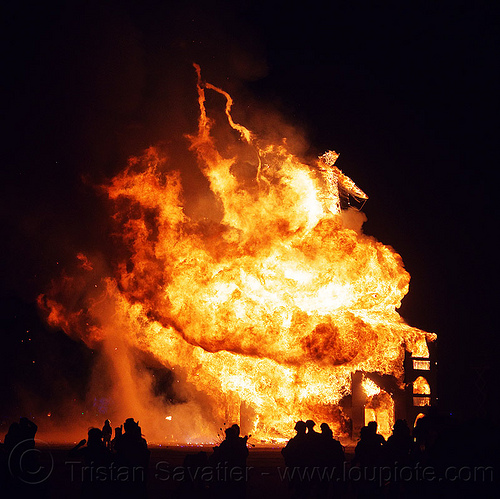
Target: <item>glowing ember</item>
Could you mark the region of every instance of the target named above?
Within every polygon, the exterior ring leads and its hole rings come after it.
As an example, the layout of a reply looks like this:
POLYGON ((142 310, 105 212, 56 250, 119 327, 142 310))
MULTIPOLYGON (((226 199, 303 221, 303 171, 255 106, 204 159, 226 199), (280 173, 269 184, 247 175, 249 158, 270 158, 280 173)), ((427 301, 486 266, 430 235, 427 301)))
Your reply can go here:
MULTIPOLYGON (((91 344, 102 341, 116 375, 117 399, 136 415, 139 407, 152 411, 134 376, 131 348, 146 351, 174 372, 179 396, 188 402, 157 411, 171 439, 187 441, 212 439, 223 422, 241 422, 243 430, 262 440, 280 440, 293 433, 294 421, 301 418, 328 422, 339 432, 343 415, 338 402, 350 393, 350 376, 356 370, 393 375, 401 381, 405 347, 420 357, 425 351, 425 340, 435 336, 406 325, 396 311, 408 290, 409 276, 396 252, 364 234, 348 220, 362 215, 351 209, 343 212, 340 199, 350 196, 364 202, 368 197, 334 165, 337 154, 331 151, 309 165, 287 151, 286 143, 270 144, 233 120, 231 113, 232 99, 225 91, 202 81, 197 65, 200 116, 197 133, 189 138, 200 167, 223 210, 221 221, 196 220, 185 215, 179 171, 169 171, 167 162, 156 148, 149 148, 142 157, 130 159, 128 167, 104 188, 114 206, 117 231, 126 254, 114 266, 112 275, 102 279, 98 263, 89 255, 78 254, 79 271, 55 284, 52 291, 38 300, 48 313, 48 322, 91 344), (225 110, 229 126, 224 140, 213 135, 214 122, 206 115, 205 90, 215 91, 227 98, 225 110), (191 408, 177 417, 183 406, 191 408), (171 426, 185 419, 185 426, 171 426)), ((366 381, 370 396, 379 393, 366 381)))

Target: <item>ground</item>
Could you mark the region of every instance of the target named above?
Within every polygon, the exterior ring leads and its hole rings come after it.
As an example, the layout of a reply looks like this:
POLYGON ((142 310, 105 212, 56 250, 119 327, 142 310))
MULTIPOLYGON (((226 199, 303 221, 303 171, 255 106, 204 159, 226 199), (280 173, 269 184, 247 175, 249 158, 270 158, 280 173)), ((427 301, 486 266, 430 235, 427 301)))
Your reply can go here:
MULTIPOLYGON (((152 446, 148 480, 148 499, 166 498, 179 499, 186 499, 194 497, 209 499, 222 496, 218 493, 213 493, 207 488, 193 494, 180 479, 187 474, 182 465, 186 455, 205 451, 209 456, 212 452, 212 447, 200 447, 186 446, 166 447, 152 446)), ((392 489, 386 484, 381 488, 382 494, 377 497, 414 498, 426 498, 496 497, 495 487, 489 474, 473 476, 470 469, 452 469, 448 480, 438 479, 433 481, 418 479, 419 482, 405 482, 405 473, 400 474, 400 489, 392 489)), ((70 446, 46 446, 39 444, 41 466, 38 477, 49 477, 40 484, 24 486, 22 497, 43 497, 53 499, 62 499, 80 497, 82 465, 78 461, 67 456, 70 446)), ((269 497, 275 499, 285 499, 293 496, 287 479, 283 476, 286 468, 281 455, 281 448, 268 447, 266 448, 251 448, 247 464, 247 474, 246 499, 264 499, 269 497)), ((335 493, 331 488, 327 496, 317 497, 338 497, 346 499, 360 498, 357 473, 351 473, 351 479, 337 488, 335 493)), ((120 471, 114 470, 101 470, 101 477, 109 477, 114 472, 115 478, 120 471)), ((354 447, 346 447, 346 457, 349 463, 354 456, 354 447)), ((423 475, 423 466, 418 471, 414 468, 406 473, 423 475)), ((345 476, 349 476, 349 464, 344 469, 345 476)), ((227 497, 242 497, 241 492, 227 497)), ((385 473, 395 471, 387 468, 385 473)), ((203 468, 206 474, 208 468, 203 468)), ((21 497, 16 493, 14 497, 21 497)))

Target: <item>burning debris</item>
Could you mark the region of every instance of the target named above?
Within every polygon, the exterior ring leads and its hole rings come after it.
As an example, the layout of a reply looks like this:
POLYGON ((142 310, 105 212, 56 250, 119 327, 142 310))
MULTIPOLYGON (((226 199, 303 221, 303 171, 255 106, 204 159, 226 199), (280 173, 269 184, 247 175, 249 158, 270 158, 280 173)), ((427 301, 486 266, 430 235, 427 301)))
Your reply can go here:
MULTIPOLYGON (((239 421, 244 433, 250 433, 259 441, 279 441, 287 438, 297 419, 327 421, 337 434, 348 433, 355 395, 351 388, 352 376, 361 371, 391 378, 396 389, 405 391, 404 366, 406 352, 424 358, 428 343, 436 337, 406 324, 396 311, 408 290, 409 277, 398 254, 391 248, 349 227, 343 222, 341 198, 349 196, 362 203, 368 196, 334 165, 338 155, 330 150, 311 165, 290 154, 285 143, 269 143, 232 119, 232 98, 224 90, 202 81, 200 68, 196 66, 200 114, 197 133, 189 136, 190 147, 224 213, 220 220, 191 218, 186 214, 180 172, 169 170, 168 162, 155 147, 147 150, 142 157, 131 158, 127 168, 103 187, 114 208, 117 242, 124 248, 110 275, 99 275, 94 259, 79 253, 80 270, 54 284, 54 288, 38 300, 47 313, 49 323, 90 344, 103 343, 116 384, 115 403, 134 410, 146 428, 147 416, 155 406, 164 425, 158 431, 176 441, 208 441, 224 421, 239 421), (145 352, 174 373, 178 404, 160 408, 147 391, 148 379, 134 371, 134 355, 138 351, 145 352), (226 99, 225 114, 229 125, 223 136, 214 133, 215 122, 207 116, 206 91, 216 92, 226 99), (178 423, 177 410, 190 421, 178 423)), ((373 381, 363 383, 370 397, 369 412, 376 420, 379 408, 388 413, 392 399, 373 381)))

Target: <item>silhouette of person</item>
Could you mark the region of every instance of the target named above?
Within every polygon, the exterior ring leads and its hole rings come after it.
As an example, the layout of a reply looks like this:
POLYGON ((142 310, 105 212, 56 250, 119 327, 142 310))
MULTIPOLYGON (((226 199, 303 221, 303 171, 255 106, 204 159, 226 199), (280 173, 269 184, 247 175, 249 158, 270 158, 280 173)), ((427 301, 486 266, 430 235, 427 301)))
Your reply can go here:
POLYGON ((330 467, 335 466, 339 471, 342 467, 345 457, 344 449, 340 442, 333 437, 333 433, 328 424, 323 422, 320 427, 321 428, 320 439, 320 461, 322 465, 330 467))
POLYGON ((12 450, 21 440, 21 433, 20 424, 17 422, 13 422, 9 427, 9 429, 4 439, 4 444, 6 452, 9 454, 12 450))
POLYGON ((307 427, 305 421, 298 421, 295 425, 294 430, 296 431, 296 435, 290 439, 286 446, 282 450, 281 452, 285 460, 286 466, 291 467, 299 465, 304 465, 307 463, 304 461, 305 451, 307 447, 306 434, 307 427))
POLYGON ((307 435, 306 433, 307 427, 305 421, 297 421, 294 428, 297 434, 288 441, 287 445, 283 448, 281 452, 285 460, 285 464, 290 472, 289 477, 290 479, 289 484, 292 491, 292 497, 297 499, 307 497, 311 486, 310 480, 305 479, 304 473, 307 471, 307 467, 309 463, 309 448, 307 435))
POLYGON ((375 435, 372 429, 365 425, 360 432, 360 439, 355 448, 355 461, 362 466, 377 466, 382 464, 382 446, 380 441, 375 435))
POLYGON ((69 453, 70 457, 80 457, 84 466, 82 469, 82 498, 103 498, 107 496, 111 486, 110 477, 101 477, 98 473, 98 469, 102 470, 109 468, 111 461, 111 455, 102 438, 102 431, 98 428, 90 428, 88 431, 88 440, 82 439, 69 453))
POLYGON ((18 422, 12 423, 4 439, 4 444, 2 447, 2 475, 0 478, 3 482, 0 488, 6 496, 21 497, 31 493, 40 496, 47 492, 39 483, 34 487, 29 483, 33 476, 40 468, 40 453, 30 452, 35 449, 35 437, 38 427, 34 422, 25 417, 21 417, 18 422))
MULTIPOLYGON (((397 467, 411 466, 414 453, 415 447, 407 422, 398 418, 393 427, 393 434, 388 438, 384 447, 386 463, 391 466, 397 467)), ((394 476, 388 483, 386 488, 388 496, 393 498, 409 496, 410 491, 416 492, 415 484, 408 481, 398 480, 394 476)))
POLYGON ((119 483, 122 497, 130 497, 139 498, 146 497, 146 486, 150 455, 146 440, 142 436, 141 429, 138 422, 135 422, 133 418, 128 418, 123 425, 124 433, 115 442, 114 447, 116 454, 117 463, 121 469, 129 470, 127 472, 117 476, 119 483))
POLYGON ((122 430, 123 430, 122 426, 118 426, 120 427, 115 427, 115 437, 111 440, 110 445, 111 450, 114 451, 116 450, 116 445, 117 441, 121 438, 122 434, 122 430))
POLYGON ((36 424, 32 421, 25 417, 21 417, 19 424, 21 435, 22 440, 32 440, 34 446, 34 439, 38 428, 36 424))
POLYGON ((376 421, 370 421, 367 426, 375 442, 379 443, 380 445, 384 445, 385 443, 385 439, 381 434, 377 433, 377 431, 378 425, 376 421))
POLYGON ((106 447, 110 449, 110 443, 112 435, 112 430, 111 426, 110 421, 109 419, 106 419, 102 429, 102 433, 103 441, 106 447))
POLYGON ((321 478, 318 473, 321 465, 321 434, 314 430, 315 422, 309 419, 305 422, 307 430, 306 437, 306 452, 305 456, 307 460, 307 464, 306 464, 310 478, 310 485, 313 493, 317 495, 320 488, 320 484, 321 478))
POLYGON ((218 491, 221 496, 230 498, 235 497, 244 497, 246 489, 246 461, 249 454, 247 443, 248 436, 240 437, 240 427, 236 424, 234 424, 225 430, 225 440, 221 443, 216 452, 215 459, 218 470, 224 469, 223 475, 218 476, 218 491))
POLYGON ((316 497, 330 497, 334 495, 334 491, 336 487, 337 482, 340 481, 342 469, 345 457, 343 448, 340 442, 333 437, 333 432, 327 423, 320 424, 321 433, 318 433, 318 448, 317 463, 322 473, 321 477, 316 486, 316 497))
POLYGON ((142 436, 141 429, 138 422, 135 422, 133 418, 128 418, 123 425, 124 433, 117 439, 115 447, 116 452, 121 461, 127 464, 141 464, 145 465, 149 460, 149 451, 147 446, 147 442, 142 436))
POLYGON ((317 446, 319 442, 320 438, 320 433, 316 432, 313 427, 317 424, 312 420, 308 420, 305 422, 307 429, 307 431, 306 436, 308 441, 313 448, 317 446))
POLYGON ((355 448, 354 464, 360 465, 363 479, 356 484, 358 488, 358 497, 378 497, 382 491, 379 486, 377 472, 383 463, 383 449, 381 441, 376 435, 373 430, 373 424, 372 427, 364 426, 360 432, 360 439, 355 448))
POLYGON ((413 453, 414 445, 410 430, 406 421, 398 418, 393 427, 393 433, 388 439, 385 445, 385 454, 387 459, 390 464, 398 463, 402 465, 406 465, 410 464, 410 460, 413 453))
POLYGON ((246 466, 246 460, 249 452, 246 443, 248 437, 239 437, 240 430, 239 426, 235 424, 225 430, 225 439, 219 446, 218 460, 222 463, 226 463, 230 466, 246 466))

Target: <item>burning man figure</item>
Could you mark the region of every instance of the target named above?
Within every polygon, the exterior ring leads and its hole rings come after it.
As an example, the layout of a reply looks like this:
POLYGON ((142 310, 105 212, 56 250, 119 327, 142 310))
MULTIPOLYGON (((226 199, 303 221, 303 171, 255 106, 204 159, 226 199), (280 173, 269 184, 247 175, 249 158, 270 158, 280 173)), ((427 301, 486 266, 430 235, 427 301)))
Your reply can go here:
POLYGON ((359 200, 367 201, 368 197, 360 188, 336 166, 335 163, 339 155, 334 151, 328 151, 319 158, 318 167, 324 178, 326 185, 326 193, 325 200, 329 211, 334 214, 340 214, 341 210, 340 199, 340 190, 350 195, 359 200))

